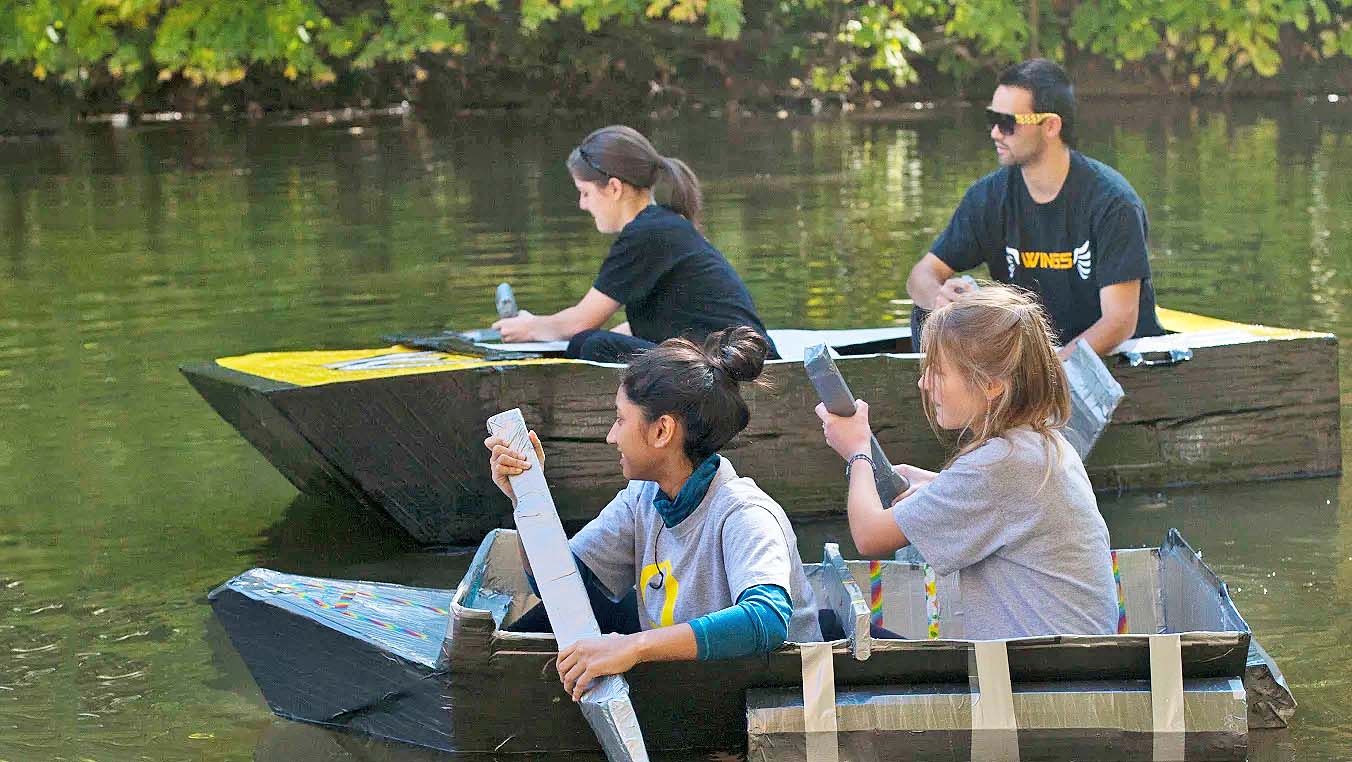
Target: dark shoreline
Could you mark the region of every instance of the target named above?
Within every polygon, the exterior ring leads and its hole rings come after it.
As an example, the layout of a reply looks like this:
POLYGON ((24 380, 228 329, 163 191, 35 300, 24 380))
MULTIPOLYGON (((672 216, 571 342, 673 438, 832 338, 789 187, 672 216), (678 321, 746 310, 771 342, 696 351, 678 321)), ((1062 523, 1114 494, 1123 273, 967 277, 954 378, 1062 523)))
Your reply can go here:
MULTIPOLYGON (((291 126, 359 125, 376 118, 413 114, 435 120, 514 116, 526 119, 603 118, 602 114, 645 114, 654 121, 664 121, 696 113, 731 119, 826 117, 878 121, 908 121, 929 112, 958 108, 987 99, 997 73, 984 70, 961 82, 929 70, 919 83, 893 92, 884 100, 774 89, 768 82, 751 82, 740 92, 722 88, 687 90, 677 87, 656 90, 612 79, 596 97, 561 102, 548 94, 517 91, 466 93, 448 81, 430 80, 412 90, 392 82, 355 81, 323 91, 277 83, 254 88, 253 94, 268 93, 256 101, 241 91, 183 88, 155 93, 132 105, 109 97, 79 96, 60 83, 39 81, 10 67, 0 67, 0 140, 54 134, 81 124, 105 124, 121 127, 207 120, 291 126), (389 96, 382 100, 371 93, 383 91, 389 96)), ((1138 64, 1115 70, 1109 62, 1090 57, 1067 64, 1083 103, 1157 101, 1203 103, 1241 99, 1352 99, 1352 58, 1294 63, 1272 78, 1245 77, 1222 83, 1207 82, 1191 92, 1138 64)))

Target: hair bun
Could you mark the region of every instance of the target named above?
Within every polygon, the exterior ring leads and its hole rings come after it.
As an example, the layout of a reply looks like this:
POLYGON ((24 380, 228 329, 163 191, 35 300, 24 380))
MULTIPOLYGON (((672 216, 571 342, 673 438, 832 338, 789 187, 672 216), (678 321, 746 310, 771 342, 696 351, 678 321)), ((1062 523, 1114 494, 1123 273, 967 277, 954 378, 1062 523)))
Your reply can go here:
POLYGON ((711 366, 720 370, 732 380, 738 383, 754 381, 762 372, 769 349, 768 341, 753 329, 747 326, 736 326, 709 335, 705 342, 704 350, 711 366))

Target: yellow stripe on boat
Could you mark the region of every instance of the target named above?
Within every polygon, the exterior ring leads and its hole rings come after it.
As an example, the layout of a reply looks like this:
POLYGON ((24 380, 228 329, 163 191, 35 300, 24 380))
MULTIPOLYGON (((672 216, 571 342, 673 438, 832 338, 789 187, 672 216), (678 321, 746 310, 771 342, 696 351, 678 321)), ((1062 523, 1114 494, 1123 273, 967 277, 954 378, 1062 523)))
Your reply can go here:
POLYGON ((385 348, 349 350, 273 352, 257 353, 216 359, 217 364, 228 369, 279 382, 305 387, 399 376, 455 371, 509 365, 550 364, 575 363, 579 361, 560 358, 546 358, 491 360, 472 356, 413 349, 397 345, 385 348))
MULTIPOLYGON (((391 377, 511 365, 576 363, 580 361, 561 358, 505 359, 491 360, 471 356, 416 349, 396 345, 391 347, 353 350, 271 352, 219 358, 217 364, 228 369, 280 382, 304 387, 391 377)), ((1322 333, 1232 322, 1180 311, 1157 307, 1157 313, 1163 328, 1177 333, 1226 332, 1270 339, 1293 339, 1326 336, 1322 333)))
POLYGON ((1295 329, 1278 328, 1254 324, 1238 323, 1186 312, 1157 307, 1156 312, 1162 327, 1169 331, 1179 333, 1225 330, 1236 330, 1255 336, 1270 338, 1291 339, 1320 337, 1328 334, 1295 329))

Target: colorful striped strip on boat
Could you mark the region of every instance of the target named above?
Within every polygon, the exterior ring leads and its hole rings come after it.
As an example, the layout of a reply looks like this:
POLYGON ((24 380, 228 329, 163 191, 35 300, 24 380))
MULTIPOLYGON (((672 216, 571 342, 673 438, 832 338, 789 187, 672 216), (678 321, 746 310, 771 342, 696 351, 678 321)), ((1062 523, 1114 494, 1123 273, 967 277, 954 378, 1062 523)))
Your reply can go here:
MULTIPOLYGON (((380 602, 391 603, 419 608, 441 615, 449 615, 449 610, 392 596, 380 596, 368 592, 355 590, 342 590, 338 597, 338 603, 332 606, 338 608, 346 608, 354 598, 358 597, 380 602)), ((288 583, 277 583, 270 592, 276 594, 289 594, 305 597, 303 593, 299 592, 296 585, 288 583)), ((339 592, 338 588, 301 581, 300 585, 313 590, 328 593, 339 592)), ((322 604, 322 608, 329 608, 330 604, 322 604)))
POLYGON ((926 562, 922 567, 924 578, 924 586, 926 602, 926 611, 928 623, 928 639, 938 639, 940 635, 940 628, 939 624, 940 608, 937 596, 936 579, 933 568, 926 562))
POLYGON ((871 560, 869 567, 870 589, 870 601, 871 621, 874 626, 883 627, 882 560, 871 560))
POLYGON ((1127 623, 1127 617, 1122 583, 1117 551, 1111 551, 1111 557, 1112 573, 1115 585, 1118 610, 1117 634, 1127 634, 1128 630, 1127 623))

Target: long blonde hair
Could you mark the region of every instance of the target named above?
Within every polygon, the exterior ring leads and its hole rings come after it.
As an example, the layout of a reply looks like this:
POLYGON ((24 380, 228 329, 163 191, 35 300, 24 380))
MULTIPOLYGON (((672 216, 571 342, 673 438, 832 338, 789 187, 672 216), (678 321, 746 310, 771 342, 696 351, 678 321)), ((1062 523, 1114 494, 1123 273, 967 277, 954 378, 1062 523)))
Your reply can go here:
MULTIPOLYGON (((1064 426, 1070 417, 1070 399, 1067 377, 1054 347, 1054 336, 1045 313, 1032 294, 1009 286, 983 283, 981 288, 966 293, 957 300, 933 311, 925 322, 922 335, 922 373, 955 374, 973 389, 983 390, 1002 383, 1005 391, 987 402, 986 413, 958 433, 958 449, 946 465, 1012 429, 1025 426, 1042 435, 1049 454, 1060 454, 1053 431, 1064 426)), ((940 433, 931 396, 922 386, 922 397, 931 428, 940 433)), ((1049 457, 1047 477, 1055 459, 1049 457)))

